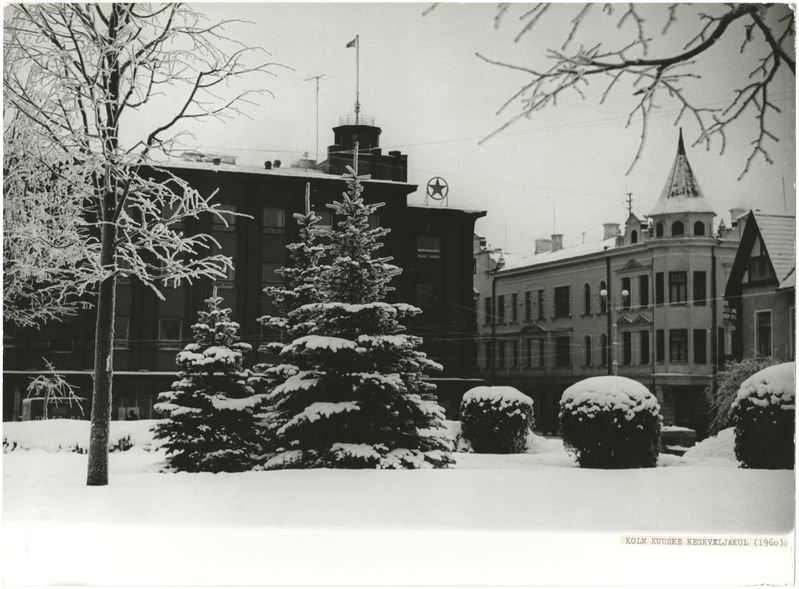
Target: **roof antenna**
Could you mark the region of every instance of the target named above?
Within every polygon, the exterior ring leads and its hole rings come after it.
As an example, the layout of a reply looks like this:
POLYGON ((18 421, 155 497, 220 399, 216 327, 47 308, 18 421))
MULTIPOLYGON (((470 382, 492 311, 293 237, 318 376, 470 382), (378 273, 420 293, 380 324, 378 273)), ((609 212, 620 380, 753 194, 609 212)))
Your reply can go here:
POLYGON ((320 79, 326 77, 325 74, 319 74, 319 75, 307 77, 304 81, 316 80, 316 141, 315 145, 316 149, 316 162, 320 161, 319 160, 319 153, 318 149, 319 143, 319 83, 320 79))
POLYGON ((786 191, 785 186, 784 175, 782 178, 782 187, 784 202, 784 206, 786 213, 789 212, 787 201, 786 191))
POLYGON ((632 214, 632 192, 627 192, 627 199, 628 219, 632 214))

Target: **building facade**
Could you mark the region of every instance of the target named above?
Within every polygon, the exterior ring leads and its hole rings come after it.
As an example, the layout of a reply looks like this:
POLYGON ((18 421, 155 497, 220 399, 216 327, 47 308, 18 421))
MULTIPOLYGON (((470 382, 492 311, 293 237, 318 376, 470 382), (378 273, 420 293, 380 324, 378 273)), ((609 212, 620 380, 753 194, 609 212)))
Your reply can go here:
POLYGON ((693 427, 702 436, 706 429, 706 410, 703 393, 716 369, 730 352, 730 334, 725 327, 721 300, 737 247, 738 227, 713 229, 714 212, 704 197, 689 162, 680 136, 675 160, 657 204, 644 221, 630 212, 622 234, 618 224, 606 223, 604 240, 563 249, 561 235, 553 235, 547 252, 506 260, 501 269, 490 274, 490 288, 482 288, 478 305, 481 371, 489 382, 514 386, 534 399, 537 428, 547 433, 557 432, 560 395, 568 386, 585 378, 614 372, 644 383, 658 397, 665 423, 693 427))
MULTIPOLYGON (((475 220, 486 213, 441 207, 409 206, 407 197, 418 188, 407 181, 407 156, 395 151, 384 156, 379 146, 380 129, 370 121, 347 122, 334 129, 335 139, 327 160, 318 164, 306 158, 284 168, 278 161, 266 162, 263 168, 246 168, 219 157, 195 157, 170 163, 169 170, 185 179, 203 195, 216 193, 214 199, 222 208, 245 216, 230 217, 227 225, 209 217, 186 221, 185 231, 209 233, 218 241, 222 253, 233 258, 234 270, 223 280, 203 280, 174 289, 165 289, 163 301, 134 277, 118 281, 115 327, 113 419, 123 419, 132 411, 140 418, 158 417, 152 409, 159 392, 168 390, 177 373, 176 353, 192 340, 191 326, 215 286, 239 324, 242 340, 254 346, 246 365, 269 359, 257 351, 260 344, 281 336, 264 330, 256 319, 276 311, 262 289, 283 280, 275 271, 289 261, 286 245, 298 240, 298 229, 292 214, 304 211, 306 183, 310 188, 312 208, 322 216, 322 225, 333 227, 335 220, 325 205, 341 198, 347 187, 340 175, 351 165, 356 141, 359 145, 359 173, 373 175, 364 185, 364 200, 384 203, 371 222, 390 229, 380 254, 390 256, 404 272, 394 279, 390 300, 419 305, 424 312, 408 324, 408 331, 424 338, 423 350, 445 367, 443 373, 431 375, 437 384, 441 401, 451 414, 457 410, 457 400, 476 375, 472 244, 475 220)), ((89 310, 72 319, 48 324, 41 330, 4 327, 3 403, 5 420, 20 419, 28 382, 44 369, 46 358, 79 389, 81 396, 91 398, 95 315, 89 310)))
POLYGON ((738 361, 744 358, 769 357, 782 361, 795 360, 795 263, 796 221, 795 216, 763 213, 759 211, 752 211, 740 221, 745 224, 737 253, 724 294, 726 305, 725 320, 734 330, 733 355, 738 361))

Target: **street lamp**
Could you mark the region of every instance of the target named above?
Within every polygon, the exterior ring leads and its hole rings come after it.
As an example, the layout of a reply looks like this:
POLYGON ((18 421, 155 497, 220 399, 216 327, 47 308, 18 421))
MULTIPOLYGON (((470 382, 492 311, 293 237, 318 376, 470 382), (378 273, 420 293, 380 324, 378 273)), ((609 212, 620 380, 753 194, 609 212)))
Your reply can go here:
MULTIPOLYGON (((612 375, 617 376, 618 374, 618 338, 617 309, 612 298, 608 300, 608 293, 607 289, 602 289, 600 292, 600 296, 605 300, 611 314, 612 328, 612 375)), ((621 292, 622 300, 626 301, 630 294, 628 290, 624 289, 621 292)))

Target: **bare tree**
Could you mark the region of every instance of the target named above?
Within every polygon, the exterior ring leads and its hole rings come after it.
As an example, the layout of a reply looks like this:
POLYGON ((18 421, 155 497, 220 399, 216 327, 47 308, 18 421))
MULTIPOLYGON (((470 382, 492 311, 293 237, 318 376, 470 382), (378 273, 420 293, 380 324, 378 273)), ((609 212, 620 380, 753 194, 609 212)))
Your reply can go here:
POLYGON ((82 414, 84 413, 82 403, 86 399, 79 396, 74 389, 56 370, 53 364, 45 359, 45 363, 51 375, 39 375, 31 379, 27 389, 29 399, 34 398, 38 398, 43 399, 43 420, 49 419, 49 408, 50 404, 58 405, 61 403, 67 403, 71 408, 74 402, 82 414))
POLYGON ((19 297, 21 312, 10 317, 23 324, 73 312, 91 296, 97 307, 93 396, 87 484, 108 484, 108 452, 112 383, 112 354, 116 277, 134 275, 163 299, 161 289, 205 277, 223 277, 232 260, 212 251, 218 244, 207 234, 186 235, 181 228, 184 219, 208 213, 224 218, 214 203, 157 163, 169 154, 187 121, 236 116, 259 92, 237 88, 238 80, 251 74, 270 73, 273 64, 257 60, 257 52, 230 39, 224 32, 225 23, 207 24, 202 16, 185 5, 91 4, 17 4, 4 24, 4 111, 14 122, 4 126, 4 144, 14 158, 5 158, 4 202, 11 212, 4 216, 4 259, 15 269, 9 286, 19 297), (36 311, 37 291, 50 308, 42 314, 36 311))
MULTIPOLYGON (((529 118, 572 93, 584 98, 587 87, 593 83, 601 88, 600 103, 604 103, 613 88, 628 86, 634 97, 634 105, 628 117, 627 126, 637 119, 641 130, 639 146, 630 170, 640 157, 644 147, 650 117, 665 99, 676 100, 680 107, 675 124, 685 117, 693 118, 700 131, 694 145, 703 144, 709 149, 716 139, 723 154, 727 141, 727 131, 734 122, 745 116, 753 115, 759 124, 742 176, 747 173, 758 154, 771 164, 768 143, 778 141, 778 124, 772 116, 780 111, 773 98, 775 75, 786 67, 795 78, 794 12, 787 4, 762 4, 654 5, 616 4, 554 5, 537 2, 519 17, 520 29, 515 38, 517 42, 544 26, 563 26, 562 47, 546 49, 543 68, 527 64, 517 65, 476 54, 486 62, 522 72, 529 80, 499 110, 498 115, 515 105, 518 111, 490 136, 494 136, 520 119, 529 118), (720 106, 703 105, 708 88, 690 82, 699 79, 698 64, 722 38, 736 35, 740 38, 740 53, 757 57, 745 82, 720 106), (674 35, 677 28, 691 32, 689 41, 681 49, 650 57, 650 45, 674 35), (587 41, 602 18, 610 20, 620 32, 613 39, 601 42, 587 41), (653 21, 659 12, 662 17, 653 35, 653 21), (552 25, 552 19, 561 19, 572 11, 567 21, 552 25)), ((497 28, 513 4, 499 4, 494 22, 497 28)))

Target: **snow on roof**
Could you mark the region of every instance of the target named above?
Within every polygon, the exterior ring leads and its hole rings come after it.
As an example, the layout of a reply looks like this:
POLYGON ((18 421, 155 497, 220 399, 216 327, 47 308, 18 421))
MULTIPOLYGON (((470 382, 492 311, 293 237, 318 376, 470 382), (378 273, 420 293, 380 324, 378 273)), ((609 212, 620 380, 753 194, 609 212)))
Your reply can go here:
POLYGON ((420 209, 435 210, 454 210, 469 214, 484 216, 487 214, 487 210, 466 209, 455 207, 446 206, 446 207, 439 206, 423 205, 413 205, 409 204, 408 208, 420 209))
POLYGON ((537 254, 514 254, 504 253, 505 265, 502 270, 506 270, 515 269, 523 267, 532 267, 536 266, 602 252, 615 246, 616 238, 614 237, 605 240, 581 244, 562 249, 555 252, 549 252, 537 254))
POLYGON ((783 286, 782 282, 789 282, 795 286, 795 279, 794 275, 795 264, 796 221, 795 216, 763 213, 759 211, 753 211, 753 215, 761 236, 768 252, 769 257, 778 279, 781 283, 779 288, 786 288, 790 286, 783 286))
POLYGON ((692 170, 686 154, 681 131, 680 131, 677 154, 663 190, 659 199, 649 216, 677 213, 708 213, 715 214, 713 208, 705 198, 692 170))

